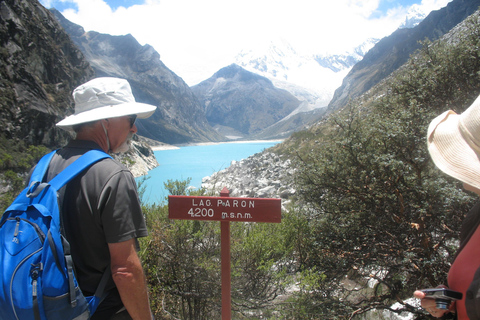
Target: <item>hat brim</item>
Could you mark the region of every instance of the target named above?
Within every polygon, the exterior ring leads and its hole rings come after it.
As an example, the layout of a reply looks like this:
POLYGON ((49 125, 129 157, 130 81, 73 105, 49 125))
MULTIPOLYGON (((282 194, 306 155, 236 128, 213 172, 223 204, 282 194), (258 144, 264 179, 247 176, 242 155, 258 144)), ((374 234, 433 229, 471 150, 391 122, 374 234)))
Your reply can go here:
POLYGON ((480 189, 480 161, 479 156, 470 146, 463 137, 459 126, 460 116, 452 111, 447 111, 433 120, 430 125, 428 131, 428 150, 436 166, 445 173, 463 182, 480 189))
POLYGON ((131 115, 136 115, 138 118, 143 119, 150 117, 155 111, 156 107, 152 105, 136 102, 129 103, 125 103, 117 105, 112 105, 98 108, 76 114, 69 116, 55 125, 63 129, 72 131, 74 126, 80 124, 99 120, 131 115))

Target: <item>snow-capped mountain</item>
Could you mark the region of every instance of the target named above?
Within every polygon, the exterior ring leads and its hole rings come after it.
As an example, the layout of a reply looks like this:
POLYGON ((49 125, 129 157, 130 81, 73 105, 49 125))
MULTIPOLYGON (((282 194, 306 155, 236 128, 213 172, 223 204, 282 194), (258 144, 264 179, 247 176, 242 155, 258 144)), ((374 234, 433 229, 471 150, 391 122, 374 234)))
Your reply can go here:
POLYGON ((408 28, 413 28, 419 24, 427 15, 428 14, 424 12, 419 5, 415 4, 413 5, 412 5, 408 12, 405 20, 401 26, 400 25, 399 29, 408 28))
POLYGON ((326 107, 333 96, 334 92, 342 83, 343 78, 347 75, 354 64, 361 60, 367 51, 374 46, 378 39, 370 39, 364 43, 348 52, 332 55, 301 55, 285 40, 272 41, 263 47, 252 50, 244 50, 237 55, 235 63, 247 70, 261 75, 271 80, 275 86, 288 91, 298 99, 307 102, 308 106, 302 105, 308 110, 326 107))
POLYGON ((339 54, 319 54, 314 56, 315 61, 322 67, 330 69, 335 72, 340 72, 350 68, 359 61, 363 59, 364 55, 380 40, 373 38, 368 39, 360 45, 346 52, 339 54))
MULTIPOLYGON (((301 101, 305 101, 299 113, 319 108, 326 107, 333 97, 335 90, 342 85, 342 81, 356 63, 362 60, 365 55, 380 39, 371 38, 358 46, 342 53, 328 54, 318 54, 306 55, 298 53, 292 45, 283 39, 278 39, 267 43, 262 47, 249 50, 244 50, 236 56, 234 63, 249 71, 259 74, 271 80, 275 86, 288 91, 301 101)), ((419 24, 427 15, 419 5, 413 5, 408 12, 406 17, 399 29, 413 28, 419 24)))

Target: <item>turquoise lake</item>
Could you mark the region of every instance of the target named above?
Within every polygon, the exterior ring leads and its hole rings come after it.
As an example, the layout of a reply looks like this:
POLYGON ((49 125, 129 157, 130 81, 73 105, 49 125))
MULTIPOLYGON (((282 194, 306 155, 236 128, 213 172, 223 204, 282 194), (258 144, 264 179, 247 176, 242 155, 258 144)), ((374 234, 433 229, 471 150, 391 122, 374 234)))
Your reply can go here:
POLYGON ((159 204, 165 201, 168 194, 164 187, 164 183, 168 180, 177 180, 182 181, 191 178, 190 186, 197 188, 201 187, 202 179, 228 167, 233 160, 239 161, 273 146, 282 141, 257 141, 253 142, 220 143, 216 144, 187 146, 176 149, 153 151, 160 166, 150 171, 147 176, 145 193, 142 200, 146 203, 152 204, 155 203, 159 204))

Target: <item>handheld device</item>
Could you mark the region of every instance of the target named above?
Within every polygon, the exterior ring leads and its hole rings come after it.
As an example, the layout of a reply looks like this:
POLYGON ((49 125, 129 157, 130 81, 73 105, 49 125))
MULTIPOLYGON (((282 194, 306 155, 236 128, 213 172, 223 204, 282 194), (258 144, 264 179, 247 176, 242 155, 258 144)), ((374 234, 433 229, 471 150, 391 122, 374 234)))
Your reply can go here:
POLYGON ((454 291, 446 288, 432 288, 430 289, 424 289, 420 290, 426 294, 426 298, 431 298, 435 299, 437 309, 447 310, 452 301, 458 300, 462 299, 463 295, 461 292, 454 291))

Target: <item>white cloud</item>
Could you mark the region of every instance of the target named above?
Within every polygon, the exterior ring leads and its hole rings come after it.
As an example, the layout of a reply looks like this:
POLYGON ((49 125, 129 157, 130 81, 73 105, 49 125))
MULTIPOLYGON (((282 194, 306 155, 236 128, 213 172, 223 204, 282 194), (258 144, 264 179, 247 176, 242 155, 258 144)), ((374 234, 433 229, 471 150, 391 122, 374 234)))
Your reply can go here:
POLYGON ((428 13, 434 10, 437 10, 441 8, 446 6, 448 3, 452 1, 453 0, 422 0, 420 6, 424 12, 428 13))
MULTIPOLYGON (((104 0, 60 0, 75 2, 79 10, 68 9, 62 12, 66 18, 86 29, 114 35, 132 34, 141 44, 150 44, 160 53, 162 61, 190 85, 195 84, 209 77, 219 69, 231 63, 235 55, 242 49, 247 49, 272 39, 282 38, 290 42, 299 51, 305 53, 318 52, 332 52, 349 49, 370 37, 383 37, 393 32, 404 19, 408 8, 400 6, 394 7, 385 14, 375 14, 380 0, 344 0, 326 1, 302 0, 146 0, 145 4, 112 10, 104 0)), ((450 0, 423 0, 421 5, 429 11, 443 7, 450 0)), ((54 0, 44 0, 43 4, 47 6, 55 5, 54 0)))

